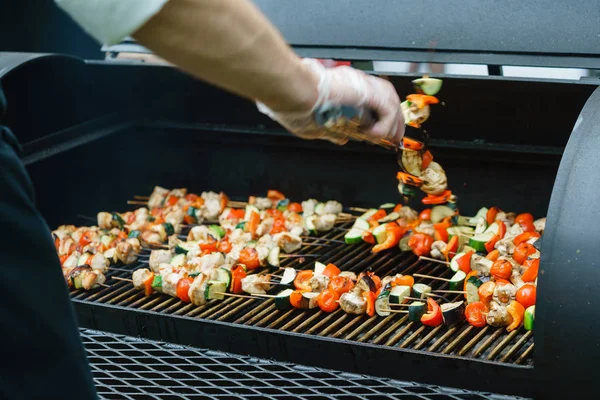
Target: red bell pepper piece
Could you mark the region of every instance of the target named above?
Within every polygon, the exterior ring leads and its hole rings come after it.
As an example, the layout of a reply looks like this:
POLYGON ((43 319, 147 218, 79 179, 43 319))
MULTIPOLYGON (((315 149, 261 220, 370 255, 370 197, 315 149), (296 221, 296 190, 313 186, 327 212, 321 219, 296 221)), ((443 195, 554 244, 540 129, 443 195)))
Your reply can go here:
POLYGON ((539 268, 539 259, 527 259, 524 264, 527 268, 523 273, 522 276, 522 280, 525 282, 533 282, 537 279, 539 268))
POLYGON ((454 254, 457 252, 459 243, 459 237, 455 234, 450 240, 442 251, 442 253, 445 257, 446 261, 449 261, 449 256, 451 253, 454 254))
POLYGON ((362 235, 362 240, 370 244, 374 244, 376 243, 375 238, 371 231, 369 230, 365 230, 362 235))
POLYGON ((519 263, 519 264, 523 264, 527 260, 528 256, 536 252, 537 251, 533 245, 529 243, 525 242, 524 242, 520 244, 519 244, 514 251, 513 255, 513 259, 519 263))
POLYGON ((372 252, 375 253, 391 248, 397 245, 402 237, 407 231, 407 228, 402 228, 395 223, 391 222, 386 225, 386 236, 385 241, 373 247, 372 252))
POLYGON ((397 179, 407 185, 414 186, 421 186, 424 182, 419 178, 415 176, 402 172, 398 172, 397 175, 397 179))
POLYGON ((423 143, 417 141, 413 139, 404 136, 403 141, 403 147, 407 149, 419 151, 423 149, 423 143))
POLYGON ((431 247, 434 241, 434 238, 424 233, 415 233, 409 238, 408 246, 412 248, 414 254, 418 256, 422 256, 429 255, 431 250, 431 247))
POLYGON ((417 106, 420 110, 421 109, 427 105, 432 104, 438 104, 440 100, 435 97, 430 95, 420 94, 411 94, 407 96, 406 95, 406 99, 417 106))
POLYGON ((531 232, 527 231, 520 234, 513 239, 513 243, 518 247, 521 243, 526 242, 532 238, 539 238, 540 234, 536 232, 531 232))
POLYGON ((150 274, 147 279, 143 281, 144 288, 144 292, 146 296, 148 296, 152 294, 154 290, 152 287, 152 283, 154 279, 154 273, 150 273, 150 274))
POLYGON ((279 191, 270 189, 267 193, 267 198, 268 198, 273 201, 285 200, 285 195, 280 192, 279 191))
POLYGON ((469 324, 475 327, 480 328, 485 327, 487 324, 485 315, 487 311, 487 308, 483 302, 479 301, 468 304, 465 310, 465 316, 469 324))
POLYGON ((367 303, 366 313, 371 317, 375 315, 375 304, 376 296, 374 292, 370 291, 365 291, 367 292, 363 292, 363 297, 366 301, 367 303))
POLYGON ((431 219, 431 209, 424 209, 419 215, 419 219, 422 221, 430 221, 431 219))
POLYGON ((452 192, 449 190, 445 190, 442 194, 438 195, 429 195, 423 198, 422 201, 423 204, 431 205, 432 204, 438 205, 439 204, 444 204, 448 202, 452 197, 452 192))
POLYGON ((243 266, 237 264, 231 271, 232 276, 231 285, 230 291, 235 294, 239 294, 243 293, 242 288, 242 279, 247 276, 246 271, 243 266))
POLYGON ((393 212, 399 212, 403 206, 402 204, 398 204, 394 207, 393 212))
POLYGON ((496 218, 496 216, 499 211, 500 210, 496 207, 492 207, 487 211, 486 216, 486 221, 488 225, 492 224, 496 218))
POLYGON ((443 317, 441 308, 436 301, 429 297, 427 299, 428 312, 421 317, 421 321, 424 325, 434 327, 441 325, 443 321, 443 317))
POLYGON ((460 270, 466 273, 470 273, 471 269, 470 265, 472 256, 474 253, 473 251, 469 251, 462 256, 457 259, 457 261, 460 270))
POLYGON ((433 157, 430 151, 428 150, 423 154, 422 159, 422 165, 421 167, 423 170, 427 168, 433 160, 433 157))
POLYGON ((367 221, 377 221, 383 218, 387 215, 386 211, 383 209, 379 209, 379 210, 375 212, 372 216, 367 219, 367 221))

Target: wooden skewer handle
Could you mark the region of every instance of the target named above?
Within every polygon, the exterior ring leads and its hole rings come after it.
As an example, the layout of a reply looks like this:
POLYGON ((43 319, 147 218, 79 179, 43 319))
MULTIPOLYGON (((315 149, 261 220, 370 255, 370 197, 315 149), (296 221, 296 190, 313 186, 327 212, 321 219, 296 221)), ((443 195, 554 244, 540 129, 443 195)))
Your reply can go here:
POLYGON ((433 276, 426 275, 420 274, 413 274, 413 277, 417 277, 429 279, 439 280, 448 282, 452 281, 450 279, 433 276))

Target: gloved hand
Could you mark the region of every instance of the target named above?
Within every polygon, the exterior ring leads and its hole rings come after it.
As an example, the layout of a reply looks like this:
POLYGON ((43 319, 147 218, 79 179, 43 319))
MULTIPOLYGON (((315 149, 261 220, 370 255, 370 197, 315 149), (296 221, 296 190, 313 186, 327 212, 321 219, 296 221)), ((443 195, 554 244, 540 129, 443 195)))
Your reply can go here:
POLYGON ((318 100, 310 110, 306 110, 279 112, 272 110, 262 103, 257 102, 258 110, 269 116, 295 135, 305 139, 324 139, 340 145, 345 144, 349 138, 336 134, 328 133, 316 126, 313 119, 313 112, 324 105, 343 105, 374 110, 379 119, 369 130, 364 133, 374 139, 386 139, 397 144, 401 142, 405 128, 404 118, 400 106, 400 99, 392 84, 386 80, 369 75, 359 70, 345 66, 326 68, 318 61, 314 59, 303 59, 302 63, 318 78, 318 100))

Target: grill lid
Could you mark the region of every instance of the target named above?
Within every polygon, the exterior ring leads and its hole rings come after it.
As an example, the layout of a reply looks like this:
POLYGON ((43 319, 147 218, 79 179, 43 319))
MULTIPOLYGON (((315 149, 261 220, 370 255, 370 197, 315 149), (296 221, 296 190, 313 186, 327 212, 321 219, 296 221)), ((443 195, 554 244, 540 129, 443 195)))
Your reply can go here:
POLYGON ((557 67, 600 68, 600 9, 597 2, 578 0, 568 2, 535 0, 524 3, 519 1, 483 2, 476 0, 419 1, 369 0, 339 0, 335 1, 307 0, 300 2, 273 0, 254 0, 257 4, 302 56, 321 57, 356 60, 395 60, 399 61, 557 67))

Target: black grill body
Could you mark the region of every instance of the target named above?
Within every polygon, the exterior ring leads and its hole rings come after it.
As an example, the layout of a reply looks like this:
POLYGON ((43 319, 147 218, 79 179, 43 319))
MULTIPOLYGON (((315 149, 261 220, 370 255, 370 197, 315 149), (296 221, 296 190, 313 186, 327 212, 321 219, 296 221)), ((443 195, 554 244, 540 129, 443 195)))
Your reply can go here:
MULTIPOLYGON (((368 206, 397 200, 395 155, 364 144, 350 144, 344 147, 295 139, 258 111, 252 103, 221 91, 165 66, 119 64, 112 62, 87 62, 59 55, 0 54, 4 75, 0 77, 10 105, 6 120, 24 146, 24 161, 34 181, 39 207, 51 227, 66 223, 85 224, 77 215, 92 215, 101 210, 125 210, 125 201, 135 194, 148 194, 157 183, 166 187, 187 187, 192 193, 207 190, 224 191, 237 200, 275 187, 294 199, 333 198, 351 206, 368 206)), ((546 215, 551 194, 553 207, 548 215, 549 234, 543 243, 573 243, 559 225, 568 206, 581 210, 580 218, 595 215, 580 203, 560 203, 574 159, 582 147, 570 148, 582 136, 588 137, 599 128, 593 110, 600 109, 599 95, 589 96, 597 89, 598 81, 540 81, 524 79, 445 77, 441 97, 445 105, 437 108, 428 126, 433 155, 445 168, 463 215, 473 214, 480 206, 493 205, 516 212, 532 212, 536 217, 546 215), (585 119, 568 139, 581 112, 585 119), (570 165, 560 164, 566 148, 570 165), (461 117, 467 113, 474 117, 469 121, 461 117)), ((584 362, 578 365, 573 354, 567 355, 571 346, 584 346, 597 324, 586 325, 577 313, 556 312, 557 306, 570 303, 569 310, 593 312, 586 296, 564 293, 559 287, 565 273, 560 254, 544 244, 538 293, 539 321, 534 335, 535 343, 543 343, 543 355, 535 348, 532 365, 509 364, 378 345, 265 328, 119 307, 84 299, 74 301, 80 323, 84 327, 341 370, 501 393, 550 396, 546 376, 559 376, 560 371, 587 368, 598 353, 593 349, 581 356, 584 362), (569 337, 557 331, 556 325, 568 326, 569 337), (562 366, 553 361, 554 356, 563 355, 562 366)), ((400 93, 410 93, 412 75, 389 76, 400 93)), ((577 269, 590 259, 571 259, 571 268, 577 269)), ((593 240, 582 244, 581 251, 593 253, 593 240)), ((594 198, 589 179, 586 187, 577 187, 594 198)), ((585 159, 600 167, 593 153, 585 159)), ((584 384, 568 390, 584 390, 584 384)))

